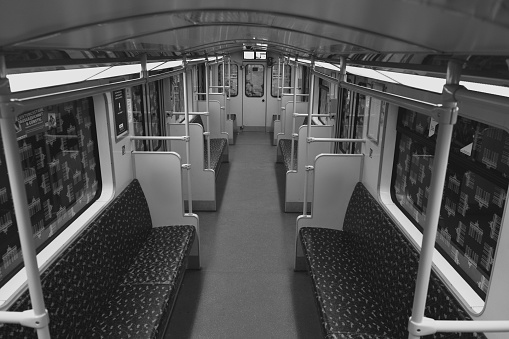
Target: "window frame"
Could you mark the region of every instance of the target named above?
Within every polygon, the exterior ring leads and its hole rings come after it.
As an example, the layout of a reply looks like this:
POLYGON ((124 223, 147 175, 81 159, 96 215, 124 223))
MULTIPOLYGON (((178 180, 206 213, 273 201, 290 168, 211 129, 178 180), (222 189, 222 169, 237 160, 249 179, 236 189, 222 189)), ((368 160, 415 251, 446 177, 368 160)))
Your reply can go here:
MULTIPOLYGON (((58 234, 39 251, 37 255, 37 260, 39 271, 42 274, 60 254, 63 250, 69 246, 74 240, 107 205, 109 201, 113 198, 115 190, 113 178, 112 155, 109 147, 98 147, 97 161, 96 165, 99 169, 99 173, 101 180, 100 190, 96 191, 96 199, 90 202, 88 206, 82 209, 82 213, 74 216, 69 225, 58 234)), ((91 96, 87 96, 90 98, 95 115, 95 120, 97 145, 111 145, 110 125, 114 123, 111 119, 113 101, 110 92, 105 92, 91 96), (106 114, 102 113, 106 110, 106 114)), ((0 289, 0 310, 8 309, 19 297, 26 290, 27 276, 26 269, 23 264, 20 270, 9 279, 0 289)), ((86 96, 77 100, 87 98, 86 96)))

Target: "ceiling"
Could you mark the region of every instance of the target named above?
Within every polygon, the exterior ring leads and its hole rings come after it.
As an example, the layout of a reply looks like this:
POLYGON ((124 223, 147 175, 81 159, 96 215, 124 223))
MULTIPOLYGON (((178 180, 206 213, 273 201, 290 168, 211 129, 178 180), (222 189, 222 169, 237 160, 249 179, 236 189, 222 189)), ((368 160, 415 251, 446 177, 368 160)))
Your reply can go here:
POLYGON ((136 58, 147 52, 150 59, 176 59, 185 56, 193 58, 238 52, 246 45, 266 44, 268 52, 335 62, 342 56, 357 64, 395 63, 423 64, 425 59, 432 64, 452 56, 480 59, 473 67, 490 73, 495 63, 498 71, 507 72, 509 55, 509 1, 505 0, 296 0, 143 0, 93 0, 81 1, 59 0, 32 1, 24 0, 12 1, 0 0, 0 54, 6 55, 8 68, 67 63, 71 60, 102 62, 136 58))

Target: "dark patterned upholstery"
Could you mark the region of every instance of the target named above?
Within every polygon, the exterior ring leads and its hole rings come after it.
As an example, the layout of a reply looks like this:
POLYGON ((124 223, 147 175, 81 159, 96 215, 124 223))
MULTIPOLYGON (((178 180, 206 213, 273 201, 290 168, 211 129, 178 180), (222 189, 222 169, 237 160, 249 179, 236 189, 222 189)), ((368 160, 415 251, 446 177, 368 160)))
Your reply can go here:
MULTIPOLYGON (((135 179, 62 254, 41 276, 45 301, 50 317, 50 331, 53 338, 153 338, 162 335, 186 267, 186 260, 195 236, 195 228, 191 226, 169 226, 153 228, 147 203, 139 182, 135 179)), ((2 325, 0 329, 0 338, 36 338, 34 330, 17 325, 2 325)), ((19 311, 31 308, 28 293, 24 293, 10 309, 19 311)))
MULTIPOLYGON (((210 168, 217 172, 222 159, 223 154, 227 146, 227 138, 210 138, 210 149, 211 153, 210 164, 210 168)), ((207 167, 208 155, 207 138, 204 136, 204 169, 209 168, 207 167)), ((203 121, 201 115, 197 115, 190 121, 193 123, 197 123, 204 127, 203 121)))
MULTIPOLYGON (((286 171, 289 171, 291 166, 291 147, 292 141, 289 139, 280 139, 279 142, 279 146, 281 150, 281 152, 283 156, 283 160, 285 167, 286 171)), ((293 160, 294 158, 293 166, 292 170, 297 170, 297 160, 298 142, 299 141, 295 140, 294 145, 294 155, 293 160)))
MULTIPOLYGON (((211 158, 210 159, 210 168, 216 171, 218 170, 218 165, 220 164, 222 155, 226 147, 227 142, 227 138, 211 138, 210 141, 211 158)), ((204 144, 204 165, 206 169, 207 167, 208 151, 206 141, 204 144)))
MULTIPOLYGON (((407 328, 412 306, 419 256, 417 251, 408 241, 363 185, 358 183, 350 200, 343 225, 343 231, 330 229, 305 227, 300 230, 300 235, 314 289, 325 338, 408 338, 407 328)), ((446 320, 471 319, 433 271, 431 278, 425 313, 427 317, 446 320)), ((486 338, 483 334, 440 333, 423 338, 486 338)))

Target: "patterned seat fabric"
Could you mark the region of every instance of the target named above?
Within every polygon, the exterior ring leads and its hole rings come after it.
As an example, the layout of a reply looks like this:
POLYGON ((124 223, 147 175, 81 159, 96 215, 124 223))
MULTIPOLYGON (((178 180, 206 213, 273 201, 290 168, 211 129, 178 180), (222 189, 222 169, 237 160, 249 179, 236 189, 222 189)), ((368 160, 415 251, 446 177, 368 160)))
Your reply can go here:
MULTIPOLYGON (((195 231, 193 225, 169 226, 153 228, 147 203, 139 182, 135 179, 62 254, 41 276, 41 280, 45 301, 50 317, 50 331, 52 338, 155 338, 162 335, 186 267, 186 259, 194 239, 195 231)), ((36 338, 34 330, 17 325, 2 325, 0 329, 0 338, 36 338)), ((19 311, 31 308, 28 292, 25 292, 10 309, 19 311)))
POLYGON ((299 141, 295 140, 294 145, 293 168, 289 168, 291 167, 291 147, 292 141, 289 139, 280 139, 279 142, 279 146, 281 150, 281 152, 283 156, 283 160, 285 167, 286 171, 293 170, 297 170, 297 158, 298 142, 299 141))
MULTIPOLYGON (((211 153, 210 164, 210 168, 217 172, 222 156, 227 145, 227 138, 210 138, 210 149, 211 153)), ((207 169, 208 154, 207 139, 208 138, 204 137, 204 169, 207 169)), ((191 121, 193 123, 197 123, 204 127, 203 121, 200 115, 196 115, 191 121)))
MULTIPOLYGON (((223 138, 211 138, 210 141, 211 158, 210 159, 210 168, 217 172, 218 166, 221 161, 221 158, 224 151, 227 143, 227 139, 223 138)), ((207 169, 208 151, 206 141, 204 144, 204 165, 207 169)))
MULTIPOLYGON (((346 213, 342 231, 332 229, 304 227, 299 232, 313 285, 325 338, 408 338, 407 326, 411 311, 418 266, 419 254, 408 241, 363 185, 358 183, 352 195, 346 213)), ((471 319, 434 272, 432 272, 425 313, 427 317, 448 320, 471 319)), ((424 338, 486 338, 483 334, 438 333, 424 338)))

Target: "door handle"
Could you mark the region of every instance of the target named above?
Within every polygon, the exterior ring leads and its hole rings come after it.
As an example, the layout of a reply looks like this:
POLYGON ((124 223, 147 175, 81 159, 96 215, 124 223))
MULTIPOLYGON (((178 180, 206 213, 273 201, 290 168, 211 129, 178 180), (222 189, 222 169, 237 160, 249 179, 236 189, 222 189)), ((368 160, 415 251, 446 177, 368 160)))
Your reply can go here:
POLYGON ((265 102, 265 99, 262 99, 262 102, 265 102))

